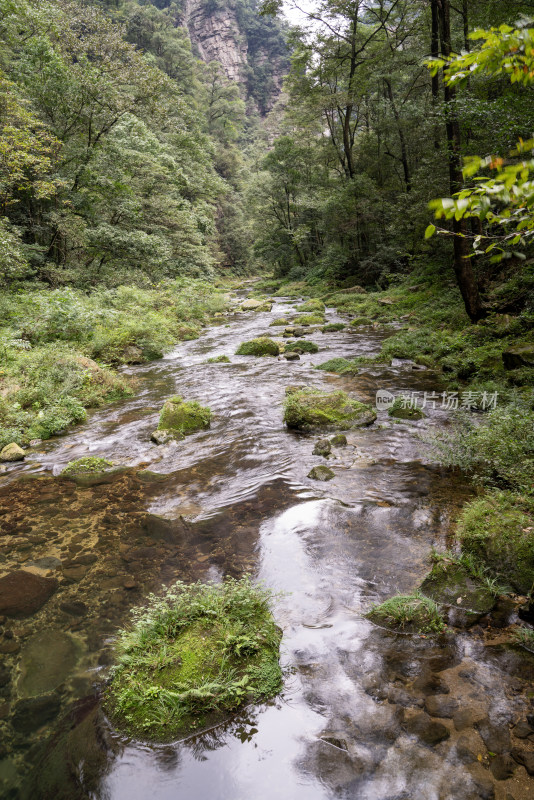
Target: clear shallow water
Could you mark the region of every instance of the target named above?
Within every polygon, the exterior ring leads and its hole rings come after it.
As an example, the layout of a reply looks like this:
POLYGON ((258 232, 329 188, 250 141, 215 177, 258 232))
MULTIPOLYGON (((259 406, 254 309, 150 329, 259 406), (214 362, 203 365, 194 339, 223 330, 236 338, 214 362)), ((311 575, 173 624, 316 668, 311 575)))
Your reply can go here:
MULTIPOLYGON (((458 753, 458 736, 466 734, 474 751, 487 752, 475 729, 458 732, 449 717, 443 720, 450 737, 432 746, 407 731, 406 720, 421 710, 440 679, 459 706, 473 705, 501 731, 523 711, 525 690, 533 675, 529 658, 464 634, 433 639, 395 636, 370 624, 363 616, 373 602, 416 586, 428 568, 431 545, 445 546, 455 512, 470 493, 463 481, 425 461, 417 431, 447 422, 440 409, 419 423, 391 423, 382 412, 373 427, 349 432, 347 447, 336 449, 328 463, 337 476, 326 484, 307 479, 310 468, 325 461, 311 453, 317 436, 289 433, 282 424, 282 404, 287 384, 344 388, 369 402, 378 388, 393 390, 439 390, 435 376, 405 363, 364 368, 357 377, 341 378, 313 370, 313 365, 335 357, 376 354, 389 330, 369 328, 306 336, 322 348, 297 362, 234 356, 238 343, 265 333, 275 336, 280 329, 267 327, 273 318, 290 314, 292 306, 281 300, 270 314, 242 314, 180 346, 159 362, 129 370, 138 379, 138 396, 93 415, 87 424, 45 446, 26 465, 12 469, 0 490, 12 522, 3 556, 5 570, 19 566, 62 578, 58 591, 37 615, 15 627, 21 651, 9 656, 12 707, 20 695, 30 645, 41 630, 60 631, 64 648, 75 641, 77 660, 67 673, 56 665, 46 686, 62 702, 60 713, 34 732, 13 733, 9 708, 1 731, 8 743, 0 769, 7 797, 206 800, 327 800, 331 798, 452 800, 481 797, 483 778, 492 782, 491 773, 479 763, 463 763, 458 753), (248 571, 283 593, 274 612, 284 632, 282 659, 288 675, 284 695, 263 707, 248 709, 227 724, 183 743, 161 746, 128 741, 110 729, 99 708, 94 686, 105 673, 110 638, 134 605, 172 579, 218 579, 248 571), (177 393, 212 407, 211 429, 162 448, 149 442, 164 398, 177 393), (108 485, 79 490, 52 477, 69 461, 85 455, 103 456, 135 469, 108 485), (61 606, 82 601, 86 612, 74 617, 61 606), (136 476, 139 466, 161 474, 161 481, 136 476), (207 357, 227 354, 232 364, 205 364, 207 357), (76 565, 89 552, 98 557, 91 565, 76 565)), ((534 785, 522 767, 507 781, 493 782, 497 800, 512 791, 515 800, 527 800, 534 785)), ((328 322, 340 319, 331 311, 328 322)))

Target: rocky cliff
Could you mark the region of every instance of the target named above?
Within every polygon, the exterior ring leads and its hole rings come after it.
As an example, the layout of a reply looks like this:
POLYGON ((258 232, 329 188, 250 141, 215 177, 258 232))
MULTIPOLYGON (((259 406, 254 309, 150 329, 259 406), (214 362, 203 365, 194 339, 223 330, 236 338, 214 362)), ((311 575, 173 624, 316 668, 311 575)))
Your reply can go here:
POLYGON ((216 61, 220 62, 228 79, 239 83, 244 97, 254 100, 260 113, 267 113, 280 93, 283 76, 287 73, 289 65, 284 26, 277 20, 258 16, 258 0, 183 0, 181 22, 188 31, 194 49, 199 57, 207 62, 216 61))

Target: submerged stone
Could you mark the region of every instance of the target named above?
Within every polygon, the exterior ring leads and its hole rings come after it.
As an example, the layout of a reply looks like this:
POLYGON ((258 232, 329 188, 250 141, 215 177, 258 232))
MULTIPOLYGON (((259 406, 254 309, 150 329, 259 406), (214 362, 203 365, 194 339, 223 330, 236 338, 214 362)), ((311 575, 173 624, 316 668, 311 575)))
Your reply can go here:
POLYGON ((370 406, 349 397, 346 393, 341 391, 331 392, 326 392, 314 389, 305 389, 292 392, 286 397, 284 408, 284 421, 288 428, 297 429, 330 428, 343 430, 372 424, 376 419, 376 411, 370 406))
POLYGON ((0 578, 0 613, 10 617, 24 618, 30 616, 38 611, 56 591, 59 582, 54 578, 45 578, 24 570, 19 570, 10 573, 0 578))
POLYGON ((60 709, 60 698, 53 694, 20 700, 15 706, 12 721, 13 728, 19 733, 28 734, 32 732, 56 717, 60 709))
POLYGON ((26 454, 24 450, 17 444, 13 442, 9 444, 2 448, 0 452, 0 461, 5 462, 15 462, 19 461, 24 460, 26 454))
POLYGON ((20 697, 31 697, 53 691, 67 678, 77 661, 77 647, 71 636, 58 630, 43 630, 31 638, 24 646, 21 653, 20 668, 21 672, 17 687, 20 697))

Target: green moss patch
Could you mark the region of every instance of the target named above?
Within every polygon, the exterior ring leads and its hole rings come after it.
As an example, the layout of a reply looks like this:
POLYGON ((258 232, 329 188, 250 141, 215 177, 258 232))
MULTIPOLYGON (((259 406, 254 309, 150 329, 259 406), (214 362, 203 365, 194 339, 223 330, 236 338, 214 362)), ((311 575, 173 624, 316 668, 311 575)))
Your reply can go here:
POLYGON ((534 499, 510 492, 493 492, 470 502, 464 507, 458 521, 457 536, 464 552, 470 554, 492 573, 505 579, 520 593, 529 594, 534 589, 534 499))
POLYGON ((280 346, 274 341, 267 337, 262 337, 241 343, 236 351, 236 355, 268 356, 278 356, 280 352, 280 346))
POLYGON ((212 357, 207 359, 207 363, 231 363, 229 357, 225 355, 220 355, 218 356, 212 357))
POLYGON ((470 569, 462 563, 454 560, 449 562, 445 559, 441 558, 434 566, 431 573, 422 583, 421 590, 423 594, 441 604, 449 606, 453 612, 449 616, 451 624, 471 625, 475 623, 482 616, 490 612, 494 606, 496 601, 495 594, 492 590, 490 582, 472 575, 470 569))
POLYGON ((324 324, 325 318, 323 314, 317 313, 312 314, 304 314, 298 317, 296 321, 299 326, 309 326, 319 324, 324 324))
POLYGON ((318 312, 322 314, 325 309, 325 304, 321 300, 314 298, 316 299, 311 299, 302 304, 298 305, 295 310, 299 312, 304 312, 311 313, 318 312))
POLYGON ((285 344, 284 352, 292 352, 298 350, 302 353, 314 353, 318 352, 319 348, 317 344, 308 340, 301 340, 297 342, 292 342, 286 345, 285 344))
POLYGON ((194 401, 184 401, 179 395, 166 400, 160 415, 158 430, 171 431, 180 435, 185 435, 190 434, 202 429, 209 428, 211 419, 211 412, 208 407, 204 407, 194 401))
POLYGON ((342 331, 346 326, 342 323, 329 323, 331 324, 324 325, 321 329, 323 333, 342 331))
POLYGON ((424 418, 425 416, 424 412, 420 409, 414 406, 409 405, 399 397, 388 410, 388 415, 396 419, 409 420, 418 420, 424 418))
POLYGON ((106 482, 110 479, 110 477, 117 473, 121 469, 113 469, 113 462, 103 458, 97 457, 84 457, 68 463, 61 473, 61 477, 70 479, 81 486, 91 486, 106 482))
POLYGON ((162 741, 167 741, 218 721, 247 703, 260 701, 276 695, 282 689, 282 674, 279 662, 280 630, 276 625, 270 611, 272 595, 269 590, 252 585, 248 577, 215 585, 198 583, 191 585, 179 583, 169 589, 163 598, 150 597, 148 608, 133 610, 133 627, 119 632, 115 646, 117 662, 105 700, 106 707, 117 726, 131 734, 162 741))
POLYGON ((358 369, 354 362, 341 357, 337 357, 329 360, 321 364, 316 366, 316 369, 327 371, 342 375, 354 375, 358 374, 358 369))
POLYGON ((277 318, 279 319, 276 319, 271 322, 269 327, 281 326, 285 326, 289 325, 289 321, 287 319, 281 318, 277 318))
POLYGON ((383 603, 372 608, 367 615, 370 620, 376 623, 392 629, 410 633, 439 633, 444 629, 445 624, 438 606, 435 602, 418 591, 412 594, 394 596, 383 603))
POLYGON ((353 326, 365 326, 372 325, 374 321, 367 317, 360 317, 362 316, 352 319, 350 324, 353 326))
POLYGON ((368 425, 375 421, 376 413, 372 407, 351 398, 344 391, 326 392, 314 389, 296 389, 290 391, 286 398, 284 406, 284 421, 288 428, 305 430, 320 427, 339 429, 343 430, 368 425))

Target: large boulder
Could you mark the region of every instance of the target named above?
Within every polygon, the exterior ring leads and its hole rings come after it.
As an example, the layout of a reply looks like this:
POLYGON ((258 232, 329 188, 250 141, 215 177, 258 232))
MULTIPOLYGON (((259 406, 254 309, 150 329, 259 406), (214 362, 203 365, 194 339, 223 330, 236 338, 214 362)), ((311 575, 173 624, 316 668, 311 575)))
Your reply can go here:
POLYGON ((22 618, 30 616, 38 611, 56 591, 58 584, 56 579, 39 576, 25 570, 16 570, 0 578, 0 615, 22 618))
POLYGON ((523 367, 534 367, 534 343, 510 348, 502 353, 502 357, 505 369, 511 370, 523 367))
POLYGON ((5 462, 15 462, 23 460, 25 457, 25 451, 17 444, 13 442, 5 446, 0 452, 0 461, 5 462))
POLYGON ((284 406, 284 421, 288 428, 307 430, 318 428, 343 430, 370 425, 377 419, 376 411, 370 406, 351 398, 343 391, 327 392, 314 389, 296 389, 290 388, 287 394, 284 406))

